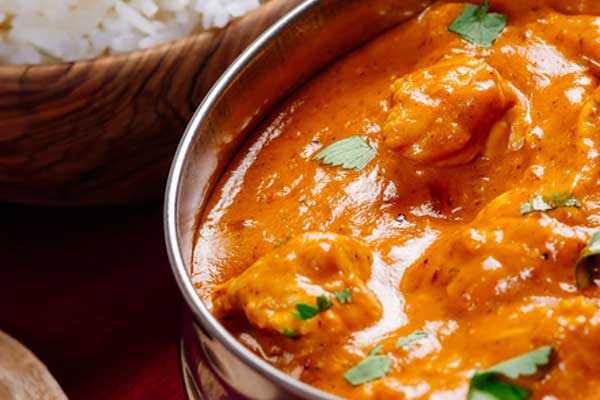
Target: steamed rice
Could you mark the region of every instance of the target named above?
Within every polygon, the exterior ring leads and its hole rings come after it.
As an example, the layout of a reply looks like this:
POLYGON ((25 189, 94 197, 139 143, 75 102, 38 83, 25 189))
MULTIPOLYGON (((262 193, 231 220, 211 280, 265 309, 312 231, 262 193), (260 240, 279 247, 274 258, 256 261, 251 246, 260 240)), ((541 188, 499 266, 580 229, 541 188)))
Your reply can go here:
POLYGON ((197 30, 223 26, 233 17, 237 17, 258 6, 260 0, 0 0, 0 63, 29 64, 62 61, 71 61, 94 58, 106 54, 116 54, 149 47, 176 39, 197 30))

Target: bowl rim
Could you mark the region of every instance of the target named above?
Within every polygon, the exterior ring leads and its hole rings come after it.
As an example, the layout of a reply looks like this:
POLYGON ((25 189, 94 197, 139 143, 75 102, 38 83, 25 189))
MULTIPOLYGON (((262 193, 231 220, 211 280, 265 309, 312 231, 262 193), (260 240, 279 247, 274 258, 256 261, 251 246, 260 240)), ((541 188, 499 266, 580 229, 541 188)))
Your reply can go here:
POLYGON ((300 381, 292 377, 263 360, 244 346, 228 332, 210 312, 201 300, 188 274, 180 249, 177 232, 176 216, 177 211, 178 191, 185 161, 188 153, 194 142, 198 129, 204 122, 210 111, 224 91, 245 67, 250 64, 263 49, 289 25, 321 2, 321 0, 305 0, 279 19, 243 51, 217 81, 200 104, 187 127, 177 148, 167 181, 163 212, 164 232, 168 255, 172 271, 180 291, 188 308, 199 323, 230 352, 252 369, 284 389, 302 398, 318 400, 332 400, 340 398, 300 381))

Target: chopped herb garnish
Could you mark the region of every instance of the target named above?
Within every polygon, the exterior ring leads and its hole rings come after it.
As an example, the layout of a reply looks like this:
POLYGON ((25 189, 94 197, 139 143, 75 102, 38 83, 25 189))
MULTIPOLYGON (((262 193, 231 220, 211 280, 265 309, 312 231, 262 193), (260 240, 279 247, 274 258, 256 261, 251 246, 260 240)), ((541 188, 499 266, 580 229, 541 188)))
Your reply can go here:
POLYGON ((375 356, 379 354, 382 350, 383 349, 383 345, 378 345, 370 351, 368 355, 371 356, 375 356))
POLYGON ((291 312, 295 317, 301 320, 307 320, 315 317, 318 313, 323 312, 332 307, 333 305, 332 301, 328 297, 324 296, 318 296, 316 300, 317 300, 317 307, 302 303, 296 305, 297 312, 291 312))
POLYGON ((533 351, 498 364, 486 371, 481 373, 475 373, 471 380, 468 399, 471 400, 525 400, 530 394, 530 392, 513 384, 501 379, 515 379, 521 376, 531 376, 538 372, 538 367, 548 365, 553 349, 551 346, 543 346, 533 351))
POLYGON ((550 211, 565 207, 570 207, 581 208, 581 203, 570 193, 563 193, 555 192, 549 197, 538 194, 533 196, 526 202, 521 204, 520 209, 520 214, 525 215, 535 212, 543 212, 550 211))
POLYGON ((364 168, 369 162, 375 158, 376 154, 375 150, 363 139, 359 136, 355 135, 335 142, 322 150, 312 158, 315 160, 320 161, 325 165, 338 166, 348 169, 355 169, 359 170, 364 168))
POLYGON ((552 346, 542 346, 528 353, 508 360, 494 366, 487 371, 487 373, 494 373, 501 374, 510 379, 515 379, 521 376, 530 376, 536 373, 539 366, 547 365, 553 350, 552 346))
POLYGON ((543 196, 538 194, 538 195, 533 196, 526 202, 521 204, 520 208, 520 212, 523 216, 533 212, 541 212, 548 211, 553 209, 549 203, 544 200, 543 196))
POLYGON ((297 312, 292 312, 293 315, 297 318, 301 320, 305 320, 310 319, 316 316, 319 312, 318 308, 314 307, 310 305, 301 303, 302 304, 297 304, 296 307, 297 312))
POLYGON ((383 378, 391 369, 391 361, 387 355, 378 355, 382 348, 380 344, 372 350, 367 357, 345 373, 344 377, 351 385, 356 386, 372 381, 383 378))
POLYGON ((334 293, 334 296, 340 304, 351 303, 352 301, 352 295, 350 289, 343 289, 345 290, 341 290, 334 293))
POLYGON ((598 273, 598 260, 597 256, 600 255, 600 232, 596 232, 591 238, 586 246, 582 251, 576 265, 575 276, 576 283, 579 288, 586 288, 592 286, 594 283, 594 278, 598 273))
POLYGON ((485 373, 481 374, 475 374, 471 380, 468 400, 523 400, 530 396, 530 392, 527 390, 498 379, 492 374, 485 373))
POLYGON ((422 330, 415 330, 407 336, 399 338, 396 344, 397 348, 403 348, 428 336, 427 332, 426 332, 422 330))
POLYGON ((471 43, 483 47, 490 47, 506 27, 508 20, 508 16, 497 13, 489 13, 489 2, 485 0, 479 7, 472 4, 467 4, 464 9, 461 15, 456 18, 449 27, 449 31, 458 34, 471 43))
POLYGON ((572 193, 564 193, 554 192, 551 198, 552 204, 555 208, 566 207, 571 207, 580 208, 582 204, 574 197, 572 193))
POLYGON ((294 330, 285 328, 281 333, 282 335, 287 337, 290 338, 295 339, 299 337, 298 333, 294 330))
POLYGON ((325 296, 318 296, 317 299, 317 305, 319 312, 322 312, 332 307, 333 305, 332 301, 327 297, 325 296))

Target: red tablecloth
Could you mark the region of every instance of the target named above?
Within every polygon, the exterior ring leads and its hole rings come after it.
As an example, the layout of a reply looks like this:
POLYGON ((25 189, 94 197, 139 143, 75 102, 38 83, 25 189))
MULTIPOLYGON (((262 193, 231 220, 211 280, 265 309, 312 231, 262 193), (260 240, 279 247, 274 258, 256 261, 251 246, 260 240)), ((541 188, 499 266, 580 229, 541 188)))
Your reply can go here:
POLYGON ((180 378, 177 351, 182 302, 171 274, 163 242, 161 211, 159 205, 144 208, 71 210, 30 208, 0 205, 0 328, 24 343, 45 363, 71 399, 128 399, 185 399, 180 378))

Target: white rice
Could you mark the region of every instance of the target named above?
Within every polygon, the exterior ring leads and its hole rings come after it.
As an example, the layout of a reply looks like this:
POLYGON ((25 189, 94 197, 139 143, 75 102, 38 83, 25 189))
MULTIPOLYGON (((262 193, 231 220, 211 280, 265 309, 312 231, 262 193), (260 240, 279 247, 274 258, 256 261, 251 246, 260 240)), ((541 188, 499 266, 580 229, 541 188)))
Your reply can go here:
POLYGON ((88 59, 107 54, 117 54, 145 48, 170 41, 198 30, 224 26, 231 18, 240 16, 259 5, 260 0, 0 0, 0 63, 27 64, 88 59))

